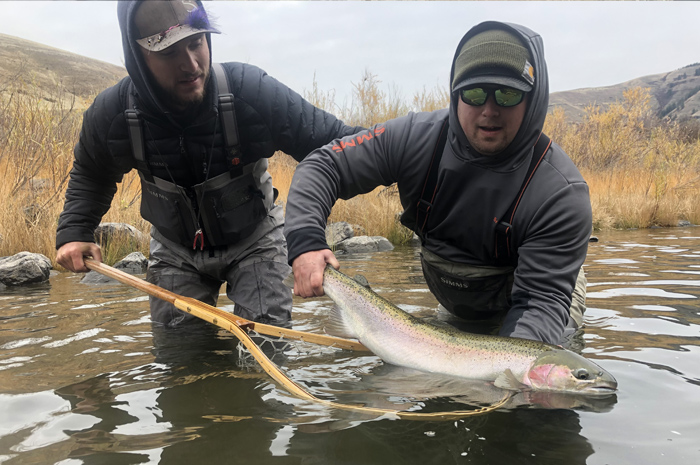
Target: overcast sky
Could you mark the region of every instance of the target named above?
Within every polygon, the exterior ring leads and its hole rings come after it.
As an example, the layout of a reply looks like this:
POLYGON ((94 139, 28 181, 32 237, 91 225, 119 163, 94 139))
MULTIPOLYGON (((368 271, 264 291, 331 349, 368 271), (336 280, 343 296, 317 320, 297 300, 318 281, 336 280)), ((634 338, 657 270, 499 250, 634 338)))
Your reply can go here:
MULTIPOLYGON (((468 29, 481 21, 494 20, 521 23, 543 36, 549 70, 551 91, 613 85, 638 77, 670 71, 700 61, 700 2, 375 2, 259 2, 209 1, 204 5, 216 19, 223 34, 213 36, 213 57, 215 61, 239 61, 255 64, 299 92, 310 89, 315 77, 321 91, 336 90, 338 102, 351 94, 352 84, 359 82, 365 68, 379 77, 386 89, 392 84, 405 98, 424 88, 447 87, 451 60, 459 40, 468 29)), ((4 19, 0 24, 0 32, 20 37, 118 65, 123 63, 115 1, 60 1, 50 2, 2 1, 4 19)))

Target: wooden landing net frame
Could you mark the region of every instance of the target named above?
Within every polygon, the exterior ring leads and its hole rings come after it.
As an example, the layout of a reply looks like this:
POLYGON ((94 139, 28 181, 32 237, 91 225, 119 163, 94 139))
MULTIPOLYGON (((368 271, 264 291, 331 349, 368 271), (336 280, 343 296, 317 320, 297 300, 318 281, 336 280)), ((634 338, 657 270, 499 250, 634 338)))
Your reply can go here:
POLYGON ((129 274, 86 257, 85 261, 87 268, 143 291, 152 296, 169 302, 177 308, 234 334, 247 349, 270 377, 298 398, 311 401, 334 408, 402 419, 419 420, 452 420, 468 416, 481 415, 499 408, 506 404, 513 393, 507 392, 501 400, 491 405, 471 410, 463 410, 444 412, 417 412, 396 410, 338 403, 318 398, 311 394, 281 371, 263 352, 247 333, 251 330, 269 336, 280 337, 350 350, 369 352, 367 348, 359 342, 335 337, 304 332, 253 322, 192 298, 181 296, 129 274))

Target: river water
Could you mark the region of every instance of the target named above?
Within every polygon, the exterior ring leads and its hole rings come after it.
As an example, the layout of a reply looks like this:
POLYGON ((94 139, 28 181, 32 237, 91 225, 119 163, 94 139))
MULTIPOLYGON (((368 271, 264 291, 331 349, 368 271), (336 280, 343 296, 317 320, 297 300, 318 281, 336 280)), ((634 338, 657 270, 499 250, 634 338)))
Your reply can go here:
MULTIPOLYGON (((47 284, 0 290, 0 464, 33 464, 242 463, 253 464, 659 464, 688 465, 700 462, 700 228, 602 232, 590 246, 585 268, 589 282, 585 328, 577 349, 612 373, 619 382, 618 394, 604 399, 520 394, 496 411, 452 421, 408 421, 341 411, 295 398, 269 378, 227 332, 206 326, 196 331, 159 331, 150 325, 146 295, 120 283, 96 285, 81 284, 79 274, 55 273, 47 284)), ((459 381, 385 365, 375 356, 298 343, 276 353, 270 341, 262 344, 284 372, 319 398, 396 409, 443 411, 472 408, 495 402, 503 393, 487 383, 459 381)), ((416 250, 408 247, 388 252, 341 258, 342 272, 365 275, 375 291, 418 317, 436 318, 436 302, 425 287, 416 250)), ((331 304, 327 298, 295 301, 294 329, 321 332, 331 304)), ((218 306, 230 308, 230 302, 223 295, 218 306)))

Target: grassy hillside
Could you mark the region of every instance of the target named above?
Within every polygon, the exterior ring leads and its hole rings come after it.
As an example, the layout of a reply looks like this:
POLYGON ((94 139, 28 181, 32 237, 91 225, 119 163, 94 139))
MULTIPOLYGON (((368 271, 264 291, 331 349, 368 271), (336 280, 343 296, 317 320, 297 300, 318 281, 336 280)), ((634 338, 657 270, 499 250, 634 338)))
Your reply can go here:
POLYGON ((128 74, 124 68, 16 37, 0 34, 0 93, 6 94, 12 90, 9 88, 21 82, 40 90, 47 100, 59 98, 70 100, 75 96, 75 102, 83 106, 100 91, 112 85, 128 74))

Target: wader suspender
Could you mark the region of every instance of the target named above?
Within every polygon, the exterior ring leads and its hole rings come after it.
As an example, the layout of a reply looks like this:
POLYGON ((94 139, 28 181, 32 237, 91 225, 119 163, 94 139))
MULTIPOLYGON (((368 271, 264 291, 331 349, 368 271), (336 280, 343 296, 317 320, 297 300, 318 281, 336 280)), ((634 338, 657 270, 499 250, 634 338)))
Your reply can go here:
POLYGON ((423 242, 424 234, 423 230, 427 224, 427 220, 431 209, 437 187, 437 178, 440 161, 447 141, 448 125, 448 119, 446 118, 442 126, 438 141, 431 159, 421 196, 417 205, 415 229, 417 234, 423 242))
MULTIPOLYGON (((552 141, 542 132, 535 145, 532 159, 519 193, 508 209, 502 216, 500 222, 497 216, 493 218, 496 225, 496 235, 494 251, 494 256, 499 264, 505 265, 511 263, 515 256, 511 249, 512 221, 523 194, 536 170, 550 147, 552 141), (502 220, 507 218, 507 221, 502 220)), ((424 241, 425 235, 424 231, 437 189, 437 177, 439 169, 440 160, 446 144, 447 136, 448 120, 445 120, 428 169, 422 193, 417 205, 415 233, 424 241)))
POLYGON ((507 211, 503 214, 500 220, 496 217, 494 217, 496 237, 494 250, 496 261, 500 264, 504 265, 512 263, 516 256, 511 246, 512 224, 515 212, 519 204, 524 192, 528 186, 531 179, 551 145, 551 140, 543 133, 541 133, 535 145, 533 155, 524 180, 517 196, 511 204, 507 211))
MULTIPOLYGON (((220 63, 213 63, 212 68, 216 76, 218 91, 218 106, 223 132, 227 159, 232 177, 238 176, 241 170, 238 166, 241 162, 240 156, 241 152, 238 130, 234 108, 234 95, 230 91, 223 67, 220 63)), ((153 182, 153 177, 145 157, 145 150, 142 126, 138 112, 134 107, 134 101, 132 92, 128 92, 128 107, 125 113, 133 154, 136 160, 137 168, 145 177, 147 181, 153 182)))
MULTIPOLYGON (((223 66, 219 63, 214 63, 212 67, 216 76, 218 91, 218 105, 222 126, 228 162, 231 170, 241 163, 240 157, 241 153, 237 122, 234 107, 234 96, 229 87, 227 78, 224 71, 223 66)), ((232 170, 232 177, 235 175, 232 170)))
POLYGON ((154 181, 149 167, 145 159, 145 152, 143 136, 143 131, 138 113, 135 107, 133 95, 130 88, 128 94, 127 110, 125 112, 125 116, 128 128, 129 136, 132 148, 132 152, 136 161, 137 170, 145 177, 147 181, 152 183, 154 181))

